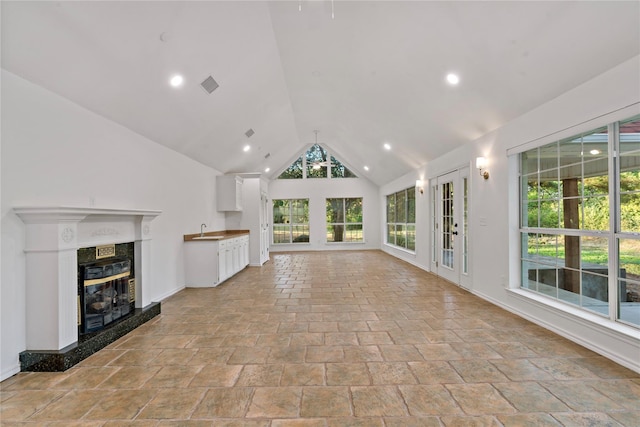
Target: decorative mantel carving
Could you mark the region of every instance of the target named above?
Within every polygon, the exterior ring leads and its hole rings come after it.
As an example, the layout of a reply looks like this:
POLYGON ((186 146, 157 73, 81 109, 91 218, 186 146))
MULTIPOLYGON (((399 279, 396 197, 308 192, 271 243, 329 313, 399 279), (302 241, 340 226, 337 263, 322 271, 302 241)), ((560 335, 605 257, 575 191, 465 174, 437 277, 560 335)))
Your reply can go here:
POLYGON ((60 350, 78 341, 77 319, 77 249, 113 243, 134 242, 136 254, 136 308, 144 308, 150 304, 151 248, 152 229, 151 222, 162 212, 154 210, 110 209, 75 207, 18 207, 13 210, 25 225, 26 283, 27 317, 26 321, 27 349, 38 350, 60 350))

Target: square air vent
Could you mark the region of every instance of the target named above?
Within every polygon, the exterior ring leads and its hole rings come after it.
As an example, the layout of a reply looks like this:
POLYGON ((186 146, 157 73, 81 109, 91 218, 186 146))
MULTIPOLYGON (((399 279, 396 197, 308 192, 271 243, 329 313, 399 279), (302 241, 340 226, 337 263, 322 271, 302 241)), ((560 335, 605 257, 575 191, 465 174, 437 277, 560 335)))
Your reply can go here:
POLYGON ((253 129, 250 128, 250 129, 245 132, 245 134, 247 138, 251 137, 255 133, 253 129))
POLYGON ((201 84, 201 87, 210 95, 213 91, 219 87, 218 83, 214 80, 212 76, 208 76, 201 84))

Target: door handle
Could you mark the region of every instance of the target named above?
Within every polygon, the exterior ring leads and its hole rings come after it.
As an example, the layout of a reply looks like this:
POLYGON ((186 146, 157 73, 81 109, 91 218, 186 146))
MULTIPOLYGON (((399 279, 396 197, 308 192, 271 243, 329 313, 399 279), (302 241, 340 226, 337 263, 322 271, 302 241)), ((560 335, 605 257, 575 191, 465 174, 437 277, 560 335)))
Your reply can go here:
POLYGON ((452 234, 454 235, 458 235, 458 232, 457 231, 453 231, 452 234))

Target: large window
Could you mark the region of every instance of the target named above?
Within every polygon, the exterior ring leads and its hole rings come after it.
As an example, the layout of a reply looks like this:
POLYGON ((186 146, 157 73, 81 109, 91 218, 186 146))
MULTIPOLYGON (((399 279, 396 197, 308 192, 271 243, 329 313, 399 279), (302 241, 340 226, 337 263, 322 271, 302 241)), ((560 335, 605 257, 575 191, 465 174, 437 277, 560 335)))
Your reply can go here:
POLYGON ((309 199, 273 199, 273 244, 304 243, 309 242, 309 199))
POLYGON ((387 220, 387 233, 386 238, 387 244, 398 246, 415 252, 415 186, 410 188, 388 195, 386 200, 387 220))
POLYGON ((631 119, 521 153, 520 160, 522 270, 522 287, 532 290, 611 318, 640 326, 640 118, 631 119), (621 153, 612 158, 609 153, 621 153))
POLYGON ((362 204, 362 198, 332 198, 326 200, 326 215, 327 229, 326 238, 327 242, 363 242, 363 227, 362 204))

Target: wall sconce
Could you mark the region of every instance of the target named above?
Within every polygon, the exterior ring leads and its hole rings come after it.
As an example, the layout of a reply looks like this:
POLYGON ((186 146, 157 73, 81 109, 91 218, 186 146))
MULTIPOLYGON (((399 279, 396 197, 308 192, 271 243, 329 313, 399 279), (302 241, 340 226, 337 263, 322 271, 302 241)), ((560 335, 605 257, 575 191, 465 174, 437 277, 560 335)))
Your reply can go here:
POLYGON ((416 189, 422 194, 424 193, 423 184, 422 180, 416 180, 416 189))
POLYGON ((477 157, 476 160, 476 168, 480 170, 480 174, 485 180, 489 179, 489 172, 486 168, 487 164, 487 159, 484 157, 477 157), (483 171, 484 168, 484 173, 483 171))

